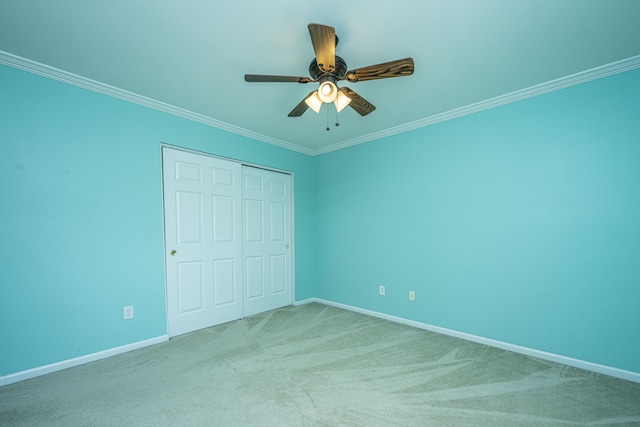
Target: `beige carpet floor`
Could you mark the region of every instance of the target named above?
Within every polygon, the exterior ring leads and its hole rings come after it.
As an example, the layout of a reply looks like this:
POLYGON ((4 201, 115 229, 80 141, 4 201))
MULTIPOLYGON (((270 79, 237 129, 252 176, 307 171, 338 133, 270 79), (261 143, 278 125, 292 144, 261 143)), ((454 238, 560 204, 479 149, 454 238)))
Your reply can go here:
POLYGON ((0 388, 0 425, 5 426, 640 426, 640 384, 613 378, 315 303, 296 307, 288 307, 174 338, 165 343, 0 388))

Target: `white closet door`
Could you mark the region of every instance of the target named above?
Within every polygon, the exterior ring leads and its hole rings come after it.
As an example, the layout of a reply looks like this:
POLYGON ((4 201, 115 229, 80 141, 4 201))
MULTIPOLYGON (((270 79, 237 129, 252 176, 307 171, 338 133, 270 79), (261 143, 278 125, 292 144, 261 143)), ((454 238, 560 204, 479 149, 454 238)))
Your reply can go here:
POLYGON ((240 318, 243 314, 242 282, 242 191, 241 180, 242 166, 237 163, 163 147, 163 179, 164 189, 168 334, 174 336, 240 318))
POLYGON ((244 312, 245 316, 292 304, 292 281, 291 250, 292 219, 291 208, 291 175, 247 166, 243 166, 243 172, 244 268, 244 312))

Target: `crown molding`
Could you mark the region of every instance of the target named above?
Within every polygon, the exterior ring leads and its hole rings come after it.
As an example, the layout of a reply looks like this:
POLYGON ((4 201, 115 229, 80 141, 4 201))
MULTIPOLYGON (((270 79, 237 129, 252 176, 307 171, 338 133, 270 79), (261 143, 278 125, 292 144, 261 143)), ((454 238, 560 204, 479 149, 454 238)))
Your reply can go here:
POLYGON ((5 65, 55 80, 116 98, 190 120, 252 139, 278 146, 287 149, 309 155, 314 155, 316 151, 248 130, 225 122, 153 99, 119 88, 56 68, 5 52, 0 50, 0 64, 5 65))
POLYGON ((0 51, 0 64, 6 65, 79 87, 180 117, 252 139, 311 156, 319 155, 417 129, 543 94, 635 69, 640 67, 640 55, 632 57, 513 92, 394 127, 383 130, 318 149, 310 149, 265 135, 178 107, 90 79, 2 51, 0 51))
POLYGON ((478 112, 569 87, 635 69, 640 67, 640 55, 622 60, 557 79, 544 83, 472 104, 428 117, 349 140, 320 149, 316 150, 314 154, 318 155, 402 133, 428 126, 478 112))

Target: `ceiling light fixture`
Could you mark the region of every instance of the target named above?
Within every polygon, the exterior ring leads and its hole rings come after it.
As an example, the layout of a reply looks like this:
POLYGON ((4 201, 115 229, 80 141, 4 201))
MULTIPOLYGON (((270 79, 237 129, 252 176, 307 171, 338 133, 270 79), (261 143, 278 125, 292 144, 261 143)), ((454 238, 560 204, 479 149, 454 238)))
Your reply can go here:
POLYGON ((341 111, 351 102, 351 98, 341 92, 333 81, 326 80, 320 84, 318 90, 311 93, 304 101, 307 106, 317 113, 319 113, 322 103, 334 103, 337 113, 341 111))
POLYGON ((322 102, 329 103, 333 102, 336 98, 338 93, 338 89, 336 85, 331 81, 328 80, 321 83, 317 91, 318 95, 322 102))

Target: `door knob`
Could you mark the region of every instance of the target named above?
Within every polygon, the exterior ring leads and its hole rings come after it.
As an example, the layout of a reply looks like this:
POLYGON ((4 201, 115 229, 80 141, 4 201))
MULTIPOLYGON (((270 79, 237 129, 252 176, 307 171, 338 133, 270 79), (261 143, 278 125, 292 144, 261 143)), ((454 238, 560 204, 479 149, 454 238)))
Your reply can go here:
POLYGON ((170 255, 175 256, 177 253, 177 251, 175 250, 171 250, 170 253, 170 255))
POLYGON ((288 250, 290 246, 290 245, 287 244, 285 247, 285 249, 287 249, 288 250))

